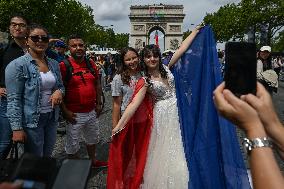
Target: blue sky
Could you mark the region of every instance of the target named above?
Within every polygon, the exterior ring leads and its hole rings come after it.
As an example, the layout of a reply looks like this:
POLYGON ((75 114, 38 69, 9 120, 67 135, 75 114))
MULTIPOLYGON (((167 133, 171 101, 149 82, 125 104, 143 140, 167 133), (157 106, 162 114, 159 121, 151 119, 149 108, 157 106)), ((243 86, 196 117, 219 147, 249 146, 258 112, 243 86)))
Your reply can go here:
MULTIPOLYGON (((96 23, 108 27, 112 27, 116 33, 130 33, 130 21, 128 17, 130 10, 130 5, 136 5, 161 4, 169 4, 184 5, 184 14, 186 14, 184 21, 183 30, 193 29, 197 24, 201 23, 206 13, 210 13, 214 12, 218 10, 220 6, 230 3, 237 3, 241 0, 174 0, 162 0, 158 1, 154 0, 102 0, 79 0, 82 4, 86 4, 91 6, 94 11, 94 15, 96 23)), ((158 35, 163 35, 160 31, 158 35)), ((154 33, 150 34, 154 36, 154 33)), ((149 37, 152 39, 154 37, 149 37)))

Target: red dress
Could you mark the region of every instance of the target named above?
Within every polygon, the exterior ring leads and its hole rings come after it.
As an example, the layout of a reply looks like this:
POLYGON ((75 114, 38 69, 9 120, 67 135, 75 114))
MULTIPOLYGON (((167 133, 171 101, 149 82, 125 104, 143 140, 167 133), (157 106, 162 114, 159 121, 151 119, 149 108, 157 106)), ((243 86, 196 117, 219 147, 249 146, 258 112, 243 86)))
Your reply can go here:
MULTIPOLYGON (((151 129, 153 124, 153 104, 151 96, 146 93, 146 95, 143 101, 137 110, 134 115, 128 122, 125 128, 119 133, 114 136, 113 137, 110 147, 108 163, 109 162, 108 168, 107 185, 107 189, 135 189, 139 188, 140 184, 142 183, 145 164, 146 164, 146 160, 151 133, 151 129)), ((145 83, 144 79, 140 79, 137 84, 133 95, 132 99, 144 85, 145 83)))

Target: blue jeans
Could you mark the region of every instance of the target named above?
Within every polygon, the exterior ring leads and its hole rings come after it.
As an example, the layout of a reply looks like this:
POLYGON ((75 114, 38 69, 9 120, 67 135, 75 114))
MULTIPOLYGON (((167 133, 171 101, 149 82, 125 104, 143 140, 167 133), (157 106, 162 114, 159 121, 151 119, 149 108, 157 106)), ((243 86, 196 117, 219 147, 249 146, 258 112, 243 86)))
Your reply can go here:
POLYGON ((58 124, 58 120, 55 120, 55 111, 51 111, 53 112, 45 113, 41 113, 40 116, 38 126, 35 128, 30 128, 24 127, 24 130, 27 136, 27 139, 24 146, 25 150, 25 152, 34 154, 40 156, 46 156, 50 157, 52 154, 56 140, 56 133, 58 124))
POLYGON ((6 114, 7 112, 7 98, 5 97, 0 97, 0 159, 7 158, 4 156, 8 155, 6 153, 7 150, 9 150, 8 148, 11 141, 12 133, 11 127, 10 126, 9 121, 6 114))

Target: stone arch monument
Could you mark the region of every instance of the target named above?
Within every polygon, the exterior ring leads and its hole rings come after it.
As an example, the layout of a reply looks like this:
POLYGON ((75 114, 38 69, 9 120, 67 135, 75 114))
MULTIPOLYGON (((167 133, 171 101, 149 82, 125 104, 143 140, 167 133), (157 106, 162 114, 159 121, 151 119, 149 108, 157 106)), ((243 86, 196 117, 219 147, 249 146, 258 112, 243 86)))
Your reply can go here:
POLYGON ((149 44, 150 39, 150 35, 153 31, 157 30, 161 31, 164 35, 164 50, 176 50, 180 45, 182 41, 183 34, 182 29, 183 20, 185 16, 183 12, 183 5, 167 5, 161 4, 157 5, 155 4, 153 5, 135 5, 130 7, 130 13, 129 17, 131 24, 131 30, 129 42, 131 47, 138 49, 142 49, 144 46, 149 44))

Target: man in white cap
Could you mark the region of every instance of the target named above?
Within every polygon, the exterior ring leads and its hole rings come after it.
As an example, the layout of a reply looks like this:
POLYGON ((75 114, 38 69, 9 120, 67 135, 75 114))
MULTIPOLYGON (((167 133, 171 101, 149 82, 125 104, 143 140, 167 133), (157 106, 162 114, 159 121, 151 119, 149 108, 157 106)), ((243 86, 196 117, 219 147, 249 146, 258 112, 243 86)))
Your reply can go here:
POLYGON ((271 56, 271 47, 269 46, 262 46, 260 49, 258 56, 257 65, 257 78, 265 87, 269 92, 271 95, 273 91, 275 92, 277 91, 278 83, 278 77, 275 71, 273 70, 271 56))

